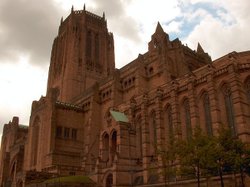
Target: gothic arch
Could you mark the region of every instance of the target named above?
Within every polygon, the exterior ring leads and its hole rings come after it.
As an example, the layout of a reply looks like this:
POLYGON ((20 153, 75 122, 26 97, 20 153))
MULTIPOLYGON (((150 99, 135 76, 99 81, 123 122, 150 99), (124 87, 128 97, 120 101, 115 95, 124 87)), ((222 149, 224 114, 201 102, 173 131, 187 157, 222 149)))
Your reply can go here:
POLYGON ((200 100, 203 98, 204 94, 208 92, 206 89, 202 88, 197 96, 199 97, 197 97, 199 101, 200 100))
POLYGON ((107 170, 103 176, 103 180, 102 178, 103 182, 103 186, 106 187, 112 187, 114 183, 113 173, 112 175, 113 171, 109 170, 108 171, 107 170))
POLYGON ((103 149, 104 148, 108 148, 109 144, 109 136, 107 132, 105 131, 102 136, 103 149))
POLYGON ((189 139, 192 137, 192 128, 191 119, 190 108, 189 99, 186 97, 184 97, 181 103, 183 107, 181 112, 183 117, 182 118, 182 122, 184 126, 185 132, 184 134, 186 134, 186 138, 189 139))
POLYGON ((117 130, 113 129, 110 134, 111 142, 111 149, 110 147, 111 151, 110 149, 111 153, 111 160, 114 160, 114 157, 117 152, 117 130))
POLYGON ((166 136, 166 140, 167 144, 173 145, 174 133, 173 121, 172 114, 172 106, 168 103, 167 103, 164 108, 164 112, 163 116, 164 126, 166 136))
POLYGON ((223 121, 230 129, 233 135, 236 135, 236 127, 235 122, 234 109, 232 97, 232 92, 229 84, 225 83, 221 85, 220 89, 221 99, 221 103, 222 111, 226 111, 221 113, 223 117, 223 121))
POLYGON ((211 111, 210 98, 208 92, 205 90, 203 90, 202 94, 200 96, 199 103, 199 107, 201 111, 200 119, 202 124, 203 128, 208 135, 212 135, 213 134, 212 121, 211 111))
POLYGON ((109 157, 109 136, 107 132, 105 131, 102 135, 102 159, 105 161, 107 161, 109 157))

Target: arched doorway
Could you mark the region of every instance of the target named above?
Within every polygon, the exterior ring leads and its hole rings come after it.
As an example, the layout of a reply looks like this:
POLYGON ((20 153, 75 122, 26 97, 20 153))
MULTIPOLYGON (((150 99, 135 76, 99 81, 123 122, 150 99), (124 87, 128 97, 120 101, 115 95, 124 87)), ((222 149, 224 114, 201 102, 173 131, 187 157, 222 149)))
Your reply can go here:
POLYGON ((106 187, 112 187, 113 185, 113 175, 111 174, 109 174, 106 179, 106 187))

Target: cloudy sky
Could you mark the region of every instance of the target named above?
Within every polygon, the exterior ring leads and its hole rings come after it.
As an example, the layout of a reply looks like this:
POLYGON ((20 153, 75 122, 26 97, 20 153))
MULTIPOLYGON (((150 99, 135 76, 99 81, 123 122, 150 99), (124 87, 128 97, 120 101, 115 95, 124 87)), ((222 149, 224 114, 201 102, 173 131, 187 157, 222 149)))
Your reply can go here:
POLYGON ((31 102, 40 98, 46 91, 47 73, 49 64, 50 54, 53 39, 56 36, 61 16, 66 18, 70 11, 72 5, 74 5, 74 9, 82 9, 85 2, 87 10, 100 15, 105 11, 108 22, 109 31, 114 32, 115 42, 116 66, 119 68, 128 63, 142 53, 146 52, 147 44, 150 40, 151 35, 154 33, 157 22, 159 21, 164 29, 169 35, 171 39, 179 38, 186 45, 195 50, 198 42, 200 42, 206 52, 210 54, 213 60, 232 51, 237 51, 250 50, 250 39, 249 35, 250 27, 250 0, 239 0, 235 1, 231 0, 41 0, 0 0, 0 128, 14 116, 20 116, 20 123, 28 125, 31 102))

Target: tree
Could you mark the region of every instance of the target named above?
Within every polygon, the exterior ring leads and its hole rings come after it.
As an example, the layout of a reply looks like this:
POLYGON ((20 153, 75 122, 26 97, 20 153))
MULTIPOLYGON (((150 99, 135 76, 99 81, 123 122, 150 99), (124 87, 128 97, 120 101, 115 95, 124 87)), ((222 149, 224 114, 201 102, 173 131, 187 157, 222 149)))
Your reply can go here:
POLYGON ((162 163, 162 170, 160 174, 164 177, 165 185, 166 186, 168 185, 170 180, 174 178, 172 177, 176 177, 176 151, 174 141, 174 139, 173 139, 167 144, 167 148, 163 150, 157 150, 157 154, 161 157, 162 163))
POLYGON ((198 187, 200 187, 200 180, 201 174, 205 174, 208 167, 208 163, 211 163, 211 159, 208 155, 207 153, 212 149, 214 141, 212 141, 212 137, 206 135, 202 133, 201 128, 197 126, 194 132, 194 134, 190 139, 186 140, 179 140, 176 145, 179 158, 179 161, 181 172, 189 175, 194 176, 198 179, 197 180, 198 187))
MULTIPOLYGON (((232 135, 230 130, 222 127, 218 130, 217 136, 209 136, 205 135, 199 127, 196 127, 193 135, 190 139, 182 140, 177 140, 174 147, 175 147, 174 157, 178 162, 180 173, 187 177, 196 177, 198 187, 200 187, 200 176, 220 176, 221 187, 224 187, 223 175, 227 173, 228 174, 235 174, 239 173, 241 180, 241 186, 244 187, 244 173, 250 174, 250 151, 247 144, 243 143, 239 138, 232 135)), ((172 160, 173 156, 168 152, 164 152, 166 160, 172 160)))
POLYGON ((244 183, 244 172, 245 170, 246 172, 250 162, 249 156, 249 152, 247 146, 237 137, 233 136, 230 130, 231 129, 226 129, 222 126, 218 131, 218 136, 214 138, 214 142, 208 154, 211 159, 210 161, 209 168, 213 173, 217 170, 220 177, 221 185, 221 187, 224 187, 223 174, 226 173, 240 173, 241 177, 241 183, 243 187, 245 186, 244 183))

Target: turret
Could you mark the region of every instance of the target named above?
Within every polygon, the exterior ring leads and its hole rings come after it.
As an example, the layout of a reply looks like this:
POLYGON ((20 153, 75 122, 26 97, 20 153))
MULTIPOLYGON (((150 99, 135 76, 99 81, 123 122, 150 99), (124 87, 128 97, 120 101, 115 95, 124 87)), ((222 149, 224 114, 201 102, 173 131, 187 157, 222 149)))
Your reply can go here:
POLYGON ((160 23, 158 21, 157 26, 155 32, 151 37, 151 40, 148 45, 148 50, 151 51, 155 49, 159 49, 160 50, 164 48, 166 49, 166 48, 169 44, 169 37, 167 33, 165 33, 160 23))
POLYGON ((200 54, 204 54, 204 51, 199 42, 198 41, 197 49, 197 53, 200 54))

